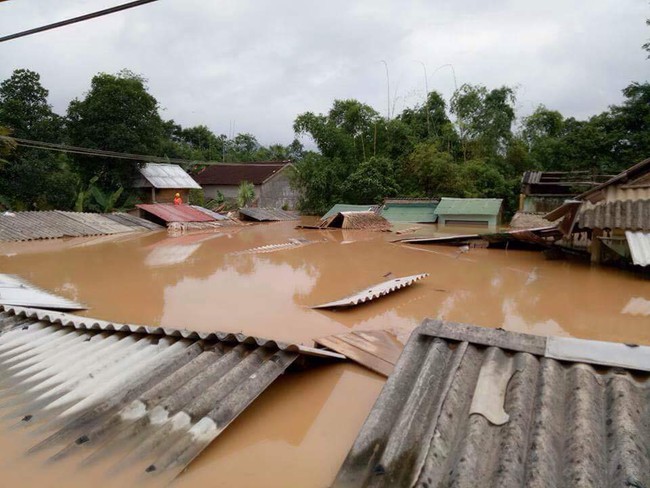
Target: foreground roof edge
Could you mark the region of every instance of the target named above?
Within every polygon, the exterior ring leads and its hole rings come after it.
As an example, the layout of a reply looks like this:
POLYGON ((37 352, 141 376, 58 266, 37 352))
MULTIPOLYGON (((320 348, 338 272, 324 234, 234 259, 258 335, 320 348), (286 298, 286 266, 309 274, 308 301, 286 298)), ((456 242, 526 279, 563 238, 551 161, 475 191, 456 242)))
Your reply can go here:
POLYGON ((610 186, 628 178, 633 178, 644 172, 646 170, 650 171, 650 158, 647 158, 620 173, 609 180, 596 186, 593 188, 575 197, 576 200, 583 200, 588 199, 589 196, 593 195, 610 186))

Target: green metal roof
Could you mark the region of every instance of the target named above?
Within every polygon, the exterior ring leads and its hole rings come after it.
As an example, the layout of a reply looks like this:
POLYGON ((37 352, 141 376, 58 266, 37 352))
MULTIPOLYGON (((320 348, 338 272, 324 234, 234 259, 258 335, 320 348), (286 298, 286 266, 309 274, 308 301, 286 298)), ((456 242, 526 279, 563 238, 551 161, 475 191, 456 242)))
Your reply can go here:
POLYGON ((363 205, 341 204, 336 204, 321 218, 325 219, 339 212, 362 211, 375 211, 378 206, 370 204, 368 205, 363 205))
POLYGON ((434 212, 438 215, 498 215, 502 205, 502 199, 462 198, 442 198, 438 206, 434 212))
POLYGON ((414 201, 412 202, 405 202, 395 203, 387 202, 382 208, 381 215, 391 222, 433 223, 437 222, 437 216, 435 210, 438 205, 438 201, 414 201))

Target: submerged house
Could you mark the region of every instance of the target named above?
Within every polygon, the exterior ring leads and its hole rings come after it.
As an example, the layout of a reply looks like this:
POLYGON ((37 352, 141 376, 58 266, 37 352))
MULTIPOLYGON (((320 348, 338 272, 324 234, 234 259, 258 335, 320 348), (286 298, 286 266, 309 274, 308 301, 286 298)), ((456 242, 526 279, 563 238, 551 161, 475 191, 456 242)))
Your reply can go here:
POLYGON ((189 202, 189 190, 202 188, 181 166, 174 164, 146 163, 140 170, 141 175, 134 184, 134 188, 142 189, 140 197, 143 203, 172 203, 176 193, 179 193, 185 203, 189 202))
MULTIPOLYGON (((640 266, 650 265, 650 157, 620 173, 609 180, 577 196, 576 200, 582 201, 571 236, 566 244, 569 248, 586 250, 591 256, 592 262, 599 263, 624 260, 640 266)), ((564 206, 551 213, 553 218, 561 214, 564 206)))
POLYGON ((240 184, 245 181, 253 184, 256 198, 254 204, 259 207, 282 208, 292 209, 296 207, 300 194, 290 186, 289 172, 293 167, 290 161, 266 161, 264 162, 236 163, 225 163, 209 166, 204 169, 194 176, 194 180, 203 187, 205 199, 214 199, 220 194, 229 199, 236 199, 240 184))
POLYGON ((366 205, 344 204, 335 204, 331 209, 322 216, 322 219, 326 219, 340 212, 377 212, 379 206, 370 204, 366 205))
POLYGON ((502 213, 502 199, 483 198, 442 198, 434 212, 438 218, 438 223, 442 225, 473 225, 486 226, 491 228, 495 228, 500 225, 502 213))
POLYGON ((421 223, 435 223, 438 218, 436 210, 440 201, 435 199, 424 199, 415 198, 411 199, 386 199, 379 213, 390 222, 421 223))
POLYGON ((594 175, 588 171, 571 171, 567 172, 555 171, 526 171, 523 175, 521 181, 521 190, 519 204, 519 212, 531 214, 543 214, 549 212, 563 204, 564 201, 589 190, 608 180, 612 175, 594 175))

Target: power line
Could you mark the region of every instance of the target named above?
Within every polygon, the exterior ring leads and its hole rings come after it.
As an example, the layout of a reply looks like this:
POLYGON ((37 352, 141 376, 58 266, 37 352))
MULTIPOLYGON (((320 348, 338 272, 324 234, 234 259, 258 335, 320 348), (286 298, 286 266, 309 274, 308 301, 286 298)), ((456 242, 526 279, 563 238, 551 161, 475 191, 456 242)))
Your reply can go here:
POLYGON ((153 2, 158 0, 137 0, 131 2, 102 10, 46 25, 2 37, 0 37, 0 43, 3 42, 31 35, 45 31, 84 21, 125 10, 153 2))
POLYGON ((44 150, 91 156, 130 160, 155 163, 169 163, 194 165, 198 164, 205 165, 214 165, 222 163, 216 162, 191 160, 126 153, 96 149, 45 142, 5 136, 0 136, 0 140, 14 141, 19 146, 29 148, 44 150))

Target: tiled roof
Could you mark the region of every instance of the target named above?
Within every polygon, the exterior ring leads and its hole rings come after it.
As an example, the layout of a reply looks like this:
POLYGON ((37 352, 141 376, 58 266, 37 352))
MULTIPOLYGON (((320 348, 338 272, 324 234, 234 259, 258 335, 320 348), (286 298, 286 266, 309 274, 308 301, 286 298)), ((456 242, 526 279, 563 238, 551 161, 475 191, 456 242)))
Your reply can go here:
POLYGON ((231 185, 236 186, 245 181, 249 182, 255 185, 259 185, 265 182, 269 178, 291 163, 288 161, 270 161, 268 162, 234 163, 226 163, 209 166, 194 176, 194 180, 202 185, 231 185))

